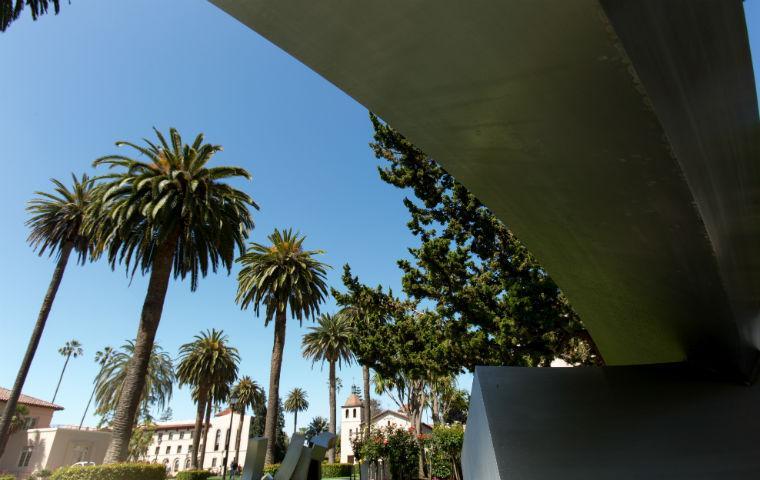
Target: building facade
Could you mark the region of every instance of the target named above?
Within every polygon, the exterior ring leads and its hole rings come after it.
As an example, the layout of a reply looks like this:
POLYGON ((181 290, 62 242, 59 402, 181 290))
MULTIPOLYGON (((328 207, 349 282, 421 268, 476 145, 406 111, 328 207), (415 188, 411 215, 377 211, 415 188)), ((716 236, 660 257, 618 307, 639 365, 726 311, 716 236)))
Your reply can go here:
MULTIPOLYGON (((360 397, 352 393, 341 408, 340 421, 340 463, 354 463, 354 456, 352 440, 361 434, 363 427, 362 421, 363 405, 360 397)), ((407 429, 412 427, 412 423, 409 418, 405 413, 399 411, 386 409, 374 414, 371 419, 372 428, 384 428, 393 427, 407 429)), ((430 433, 432 430, 430 426, 424 423, 422 423, 422 433, 430 433)))
MULTIPOLYGON (((202 468, 215 472, 220 472, 223 466, 225 453, 225 446, 229 437, 228 469, 238 451, 237 462, 242 466, 244 463, 252 417, 248 414, 242 417, 237 413, 233 415, 231 428, 230 424, 230 410, 227 409, 212 417, 207 438, 207 444, 203 445, 203 435, 199 448, 205 451, 202 468), (237 431, 242 422, 242 428, 239 446, 237 442, 237 431)), ((190 469, 193 439, 194 421, 187 420, 183 421, 166 422, 157 424, 153 439, 143 460, 153 463, 162 463, 167 469, 171 476, 183 470, 190 469)))
MULTIPOLYGON (((29 409, 24 425, 10 436, 4 453, 0 460, 0 472, 13 474, 20 479, 29 477, 32 473, 42 470, 51 470, 83 461, 98 463, 102 462, 111 437, 111 432, 74 426, 63 426, 51 427, 54 412, 64 409, 61 406, 22 394, 18 403, 29 409)), ((5 409, 10 391, 0 387, 0 412, 5 409)))

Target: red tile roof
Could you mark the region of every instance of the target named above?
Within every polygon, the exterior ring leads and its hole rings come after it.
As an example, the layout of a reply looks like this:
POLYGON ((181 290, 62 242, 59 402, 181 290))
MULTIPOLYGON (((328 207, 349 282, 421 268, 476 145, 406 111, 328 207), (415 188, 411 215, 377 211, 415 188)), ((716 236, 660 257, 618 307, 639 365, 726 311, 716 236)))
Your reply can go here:
MULTIPOLYGON (((56 410, 63 410, 63 407, 37 398, 21 394, 18 403, 25 405, 51 409, 56 410)), ((7 402, 10 396, 11 390, 1 387, 0 388, 0 402, 7 402)))

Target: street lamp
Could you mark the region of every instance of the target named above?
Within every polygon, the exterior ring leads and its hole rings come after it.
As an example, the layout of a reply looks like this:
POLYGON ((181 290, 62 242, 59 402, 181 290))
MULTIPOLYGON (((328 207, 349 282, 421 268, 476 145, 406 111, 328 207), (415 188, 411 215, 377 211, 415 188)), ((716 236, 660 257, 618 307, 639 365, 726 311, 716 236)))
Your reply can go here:
POLYGON ((229 405, 230 409, 230 422, 228 431, 226 436, 225 449, 224 459, 223 464, 223 471, 222 480, 226 479, 227 468, 228 464, 228 458, 230 441, 232 434, 232 430, 234 414, 238 399, 234 392, 230 397, 229 405))

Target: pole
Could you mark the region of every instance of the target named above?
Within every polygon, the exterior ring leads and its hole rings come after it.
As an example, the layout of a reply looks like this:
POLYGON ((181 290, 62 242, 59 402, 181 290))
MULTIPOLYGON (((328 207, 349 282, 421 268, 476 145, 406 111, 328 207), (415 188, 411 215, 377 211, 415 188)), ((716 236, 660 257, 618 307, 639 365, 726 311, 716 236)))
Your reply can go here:
POLYGON ((229 446, 230 442, 234 415, 234 409, 231 404, 230 409, 230 422, 228 432, 226 436, 225 449, 222 480, 225 480, 227 471, 227 466, 229 450, 229 446))

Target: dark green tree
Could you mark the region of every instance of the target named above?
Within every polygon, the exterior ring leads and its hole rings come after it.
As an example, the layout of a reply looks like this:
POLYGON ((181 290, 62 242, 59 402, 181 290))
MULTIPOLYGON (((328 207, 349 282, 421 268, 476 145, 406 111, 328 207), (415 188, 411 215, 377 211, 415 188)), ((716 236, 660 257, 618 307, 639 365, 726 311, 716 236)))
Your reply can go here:
POLYGON ((403 273, 403 290, 415 300, 431 302, 442 321, 441 326, 446 342, 446 358, 458 366, 471 370, 475 365, 505 365, 546 366, 557 357, 574 364, 600 363, 601 358, 583 325, 555 283, 507 227, 467 189, 403 136, 375 116, 369 115, 374 128, 372 148, 377 158, 387 162, 378 169, 382 180, 399 188, 411 190, 416 200, 405 198, 404 203, 411 215, 408 228, 421 242, 419 246, 408 249, 413 259, 398 261, 403 273))

